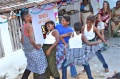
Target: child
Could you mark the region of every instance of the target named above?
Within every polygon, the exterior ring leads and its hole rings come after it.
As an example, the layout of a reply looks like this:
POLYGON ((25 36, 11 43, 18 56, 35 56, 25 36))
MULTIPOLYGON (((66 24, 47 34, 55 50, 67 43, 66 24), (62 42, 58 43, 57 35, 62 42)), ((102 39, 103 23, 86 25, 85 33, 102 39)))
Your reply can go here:
MULTIPOLYGON (((95 20, 94 16, 90 15, 90 17, 89 15, 87 19, 87 23, 82 29, 82 33, 86 36, 87 40, 91 41, 95 41, 95 34, 97 34, 101 40, 105 43, 106 43, 106 42, 103 37, 99 32, 97 28, 93 26, 93 24, 95 20)), ((99 49, 96 53, 96 54, 98 58, 102 63, 104 68, 105 68, 105 72, 109 72, 108 66, 103 57, 101 53, 101 50, 99 49)), ((95 47, 97 48, 101 48, 99 46, 99 45, 95 47)), ((89 47, 85 48, 85 49, 89 49, 89 47)), ((86 50, 86 51, 87 51, 88 50, 86 50)))
MULTIPOLYGON (((105 39, 103 37, 99 32, 97 28, 93 26, 93 24, 95 20, 94 16, 90 15, 90 17, 89 15, 87 19, 87 23, 82 29, 82 34, 84 34, 86 36, 87 40, 91 41, 95 41, 95 34, 97 34, 101 40, 105 43, 106 43, 105 39)), ((104 58, 101 53, 101 50, 98 50, 96 53, 96 54, 98 58, 101 62, 102 63, 104 68, 105 68, 105 72, 109 72, 108 66, 107 63, 106 63, 104 58)), ((86 69, 86 73, 88 73, 88 75, 91 79, 94 79, 90 77, 92 77, 93 76, 89 74, 90 71, 91 72, 89 68, 89 71, 87 70, 86 69)), ((82 66, 84 66, 84 70, 82 71, 85 71, 86 66, 90 65, 87 63, 84 65, 82 66)), ((85 49, 91 49, 93 48, 91 48, 87 46, 85 49)), ((99 44, 98 46, 97 44, 96 48, 100 48, 99 44)), ((86 50, 86 51, 87 51, 88 50, 86 50)))
POLYGON ((23 11, 25 12, 22 12, 21 16, 25 23, 22 30, 23 34, 22 35, 21 41, 23 46, 23 50, 27 59, 27 66, 25 70, 21 79, 28 79, 28 77, 30 73, 31 72, 39 74, 39 78, 37 79, 46 79, 46 78, 45 74, 44 74, 47 67, 47 61, 44 53, 43 52, 42 47, 41 49, 41 45, 36 45, 34 39, 32 38, 34 38, 32 25, 31 24, 31 20, 32 22, 31 16, 28 11, 23 11))
MULTIPOLYGON (((83 41, 85 44, 91 45, 90 46, 98 44, 101 42, 100 40, 95 42, 89 42, 83 34, 81 34, 82 24, 80 22, 76 22, 74 25, 74 31, 76 32, 71 32, 66 34, 60 35, 60 41, 61 39, 64 44, 66 49, 67 45, 67 43, 63 40, 65 39, 63 38, 68 36, 72 38, 69 39, 69 43, 68 44, 69 44, 69 48, 67 50, 67 59, 68 61, 63 65, 66 66, 71 63, 78 64, 76 65, 81 65, 86 64, 84 63, 88 61, 89 58, 90 60, 90 57, 87 57, 87 53, 84 52, 84 46, 82 46, 83 41)), ((89 54, 93 56, 93 53, 91 53, 89 54)))
POLYGON ((120 79, 120 72, 117 73, 113 76, 111 77, 106 78, 108 79, 120 79))
MULTIPOLYGON (((66 61, 65 56, 66 56, 65 53, 64 45, 62 41, 60 40, 57 46, 57 50, 56 54, 58 55, 56 55, 57 61, 57 65, 60 69, 62 66, 62 79, 67 79, 67 67, 65 67, 63 66, 66 61)), ((56 28, 58 31, 60 35, 65 34, 71 32, 73 32, 72 28, 69 26, 70 22, 70 16, 66 16, 68 15, 64 16, 63 15, 61 22, 62 24, 57 25, 56 28)), ((74 65, 70 65, 70 69, 71 75, 72 77, 76 77, 77 79, 77 73, 76 69, 74 65)), ((64 39, 66 42, 67 43, 68 43, 69 37, 65 37, 64 39)))
POLYGON ((46 26, 44 27, 47 28, 46 33, 47 31, 46 37, 44 41, 43 48, 42 46, 44 53, 45 51, 46 59, 47 57, 48 66, 46 70, 46 73, 45 74, 47 75, 47 79, 50 79, 50 76, 54 77, 56 79, 60 79, 60 77, 59 73, 57 69, 56 60, 56 50, 55 49, 59 41, 59 34, 57 30, 55 30, 55 25, 53 21, 48 21, 46 25, 45 23, 46 26))

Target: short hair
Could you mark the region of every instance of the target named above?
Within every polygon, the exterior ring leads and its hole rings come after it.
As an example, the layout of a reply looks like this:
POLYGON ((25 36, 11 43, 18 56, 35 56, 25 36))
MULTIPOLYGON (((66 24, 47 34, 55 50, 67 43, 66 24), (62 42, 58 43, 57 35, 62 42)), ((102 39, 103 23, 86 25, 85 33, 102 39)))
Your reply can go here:
POLYGON ((109 77, 106 79, 113 79, 115 78, 109 77))
POLYGON ((78 22, 74 23, 74 30, 77 31, 81 31, 82 27, 82 23, 78 22))
POLYGON ((21 11, 21 17, 23 21, 24 19, 24 17, 30 13, 27 11, 23 11, 22 13, 21 11))
POLYGON ((94 22, 96 18, 94 17, 96 16, 90 15, 87 17, 87 21, 88 20, 92 22, 94 22))
POLYGON ((71 19, 70 16, 66 15, 63 16, 63 17, 66 21, 70 23, 71 19))
POLYGON ((116 73, 113 77, 113 78, 117 78, 120 79, 120 72, 116 73))

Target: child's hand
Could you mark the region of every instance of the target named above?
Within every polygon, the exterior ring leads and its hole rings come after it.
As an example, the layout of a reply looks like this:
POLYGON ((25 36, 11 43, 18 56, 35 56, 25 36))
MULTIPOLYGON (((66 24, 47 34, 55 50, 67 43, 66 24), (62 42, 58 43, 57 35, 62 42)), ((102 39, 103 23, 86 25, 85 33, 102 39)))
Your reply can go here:
POLYGON ((38 44, 36 49, 39 50, 41 48, 41 44, 38 44))
POLYGON ((98 44, 102 42, 101 40, 96 41, 98 42, 98 44))
POLYGON ((68 45, 66 44, 65 43, 64 48, 67 48, 68 45))
POLYGON ((108 46, 109 46, 111 45, 107 42, 104 43, 108 46))
POLYGON ((107 27, 109 25, 106 23, 104 23, 105 27, 107 27))
POLYGON ((46 51, 46 55, 49 56, 51 51, 51 49, 49 49, 46 51))

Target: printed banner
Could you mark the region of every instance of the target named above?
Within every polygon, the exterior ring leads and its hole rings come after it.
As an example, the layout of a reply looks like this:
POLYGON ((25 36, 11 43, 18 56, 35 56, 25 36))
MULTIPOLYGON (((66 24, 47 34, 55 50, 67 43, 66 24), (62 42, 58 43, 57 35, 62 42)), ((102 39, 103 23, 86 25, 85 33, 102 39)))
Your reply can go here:
MULTIPOLYGON (((45 34, 44 24, 46 24, 44 23, 50 20, 54 21, 56 25, 57 24, 59 23, 58 16, 58 11, 56 5, 53 9, 47 10, 42 10, 40 13, 36 14, 31 14, 32 16, 32 23, 35 37, 36 44, 43 44, 44 40, 44 39, 43 35, 45 34)), ((39 12, 40 9, 38 8, 32 8, 28 9, 31 10, 33 12, 39 12)), ((49 8, 53 5, 48 5, 44 8, 47 9, 45 8, 49 8)))

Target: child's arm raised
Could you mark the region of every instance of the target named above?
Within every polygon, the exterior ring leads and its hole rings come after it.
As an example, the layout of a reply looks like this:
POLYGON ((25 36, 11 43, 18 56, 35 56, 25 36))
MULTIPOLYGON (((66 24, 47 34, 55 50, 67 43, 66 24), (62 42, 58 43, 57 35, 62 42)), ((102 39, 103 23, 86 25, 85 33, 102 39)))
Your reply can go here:
POLYGON ((52 34, 55 38, 56 40, 54 44, 46 51, 46 54, 49 55, 52 49, 56 46, 57 46, 57 45, 59 41, 59 32, 56 30, 55 29, 52 33, 52 34))
POLYGON ((72 33, 71 32, 69 33, 60 35, 60 39, 63 43, 64 45, 68 45, 67 44, 64 39, 64 38, 69 36, 70 37, 72 33))
POLYGON ((30 24, 27 28, 28 34, 29 34, 29 38, 31 43, 37 50, 40 49, 41 46, 37 46, 35 43, 34 39, 33 38, 34 34, 33 36, 33 29, 31 25, 30 24))
POLYGON ((94 27, 94 31, 105 44, 107 42, 105 40, 96 27, 94 27))
POLYGON ((86 44, 90 46, 101 43, 101 40, 99 40, 95 42, 89 42, 85 36, 83 34, 82 37, 82 41, 86 44))

